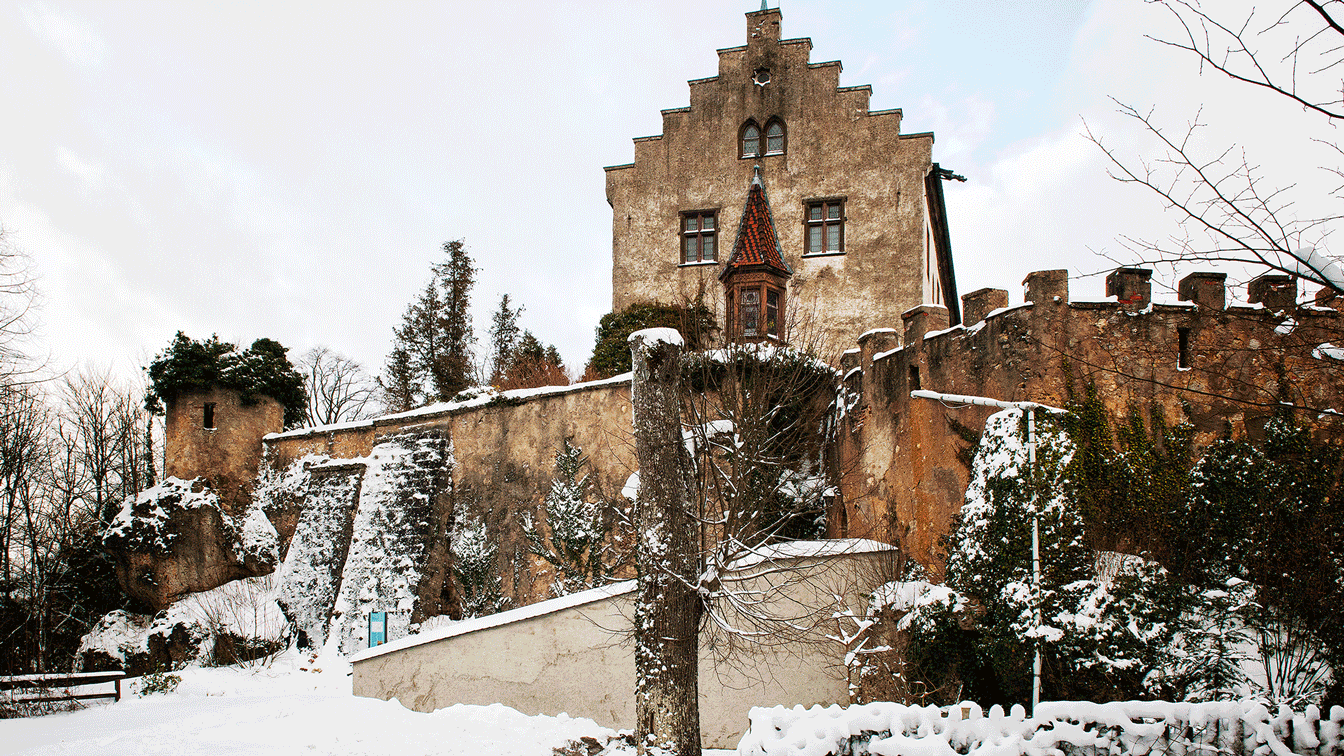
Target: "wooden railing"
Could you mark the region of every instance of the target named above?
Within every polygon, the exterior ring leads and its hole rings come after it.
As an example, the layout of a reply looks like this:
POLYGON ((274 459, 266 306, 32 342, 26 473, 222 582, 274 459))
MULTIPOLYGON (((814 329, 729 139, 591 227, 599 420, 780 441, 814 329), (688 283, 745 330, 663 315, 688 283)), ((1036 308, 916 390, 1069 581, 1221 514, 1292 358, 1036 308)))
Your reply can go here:
POLYGON ((38 703, 112 698, 118 702, 121 697, 122 680, 128 677, 124 671, 41 674, 7 676, 0 676, 0 692, 9 692, 2 700, 8 703, 38 703), (111 682, 115 689, 110 692, 82 693, 75 690, 111 682))

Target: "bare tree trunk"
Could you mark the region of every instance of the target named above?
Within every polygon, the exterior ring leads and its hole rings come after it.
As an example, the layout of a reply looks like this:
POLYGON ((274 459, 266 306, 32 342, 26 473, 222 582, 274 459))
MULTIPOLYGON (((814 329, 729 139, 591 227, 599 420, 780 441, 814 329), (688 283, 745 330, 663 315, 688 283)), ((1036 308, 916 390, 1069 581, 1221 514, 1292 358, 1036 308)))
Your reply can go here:
POLYGON ((690 461, 683 443, 680 414, 680 336, 673 329, 649 329, 631 334, 634 369, 632 397, 636 449, 640 480, 635 510, 638 593, 635 621, 636 701, 636 736, 639 755, 698 756, 701 752, 698 701, 698 630, 702 606, 696 589, 699 567, 695 519, 691 510, 690 461))

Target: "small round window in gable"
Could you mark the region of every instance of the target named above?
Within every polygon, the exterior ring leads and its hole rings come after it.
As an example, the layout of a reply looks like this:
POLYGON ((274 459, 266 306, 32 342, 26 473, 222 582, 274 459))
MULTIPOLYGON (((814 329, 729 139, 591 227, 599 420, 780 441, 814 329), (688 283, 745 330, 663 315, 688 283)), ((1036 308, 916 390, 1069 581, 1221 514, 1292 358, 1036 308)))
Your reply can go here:
POLYGON ((770 72, 768 68, 759 68, 754 73, 752 80, 756 85, 763 87, 768 84, 771 80, 770 72))

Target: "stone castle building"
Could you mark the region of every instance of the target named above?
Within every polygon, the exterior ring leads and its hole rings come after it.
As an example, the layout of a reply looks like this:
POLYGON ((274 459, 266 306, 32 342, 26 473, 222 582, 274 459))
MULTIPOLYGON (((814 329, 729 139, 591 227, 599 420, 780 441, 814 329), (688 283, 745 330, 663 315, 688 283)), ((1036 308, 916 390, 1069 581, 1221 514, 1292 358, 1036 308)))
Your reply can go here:
POLYGON ((866 330, 898 322, 902 312, 923 303, 947 306, 954 322, 960 322, 941 181, 948 174, 932 162, 932 133, 901 133, 901 110, 869 110, 870 86, 839 87, 840 61, 810 63, 811 39, 781 39, 781 12, 771 9, 747 14, 747 44, 719 50, 719 72, 713 77, 690 81, 690 106, 663 111, 663 134, 635 139, 635 162, 606 168, 606 194, 613 211, 613 311, 641 302, 672 304, 700 301, 717 313, 719 325, 729 337, 786 338, 790 325, 822 338, 833 347, 851 343, 866 330), (754 233, 769 236, 778 252, 772 265, 748 259, 737 277, 726 263, 738 239, 754 233), (757 187, 767 200, 773 223, 768 231, 743 227, 744 212, 752 209, 748 190, 757 187))
MULTIPOLYGON (((700 299, 715 311, 726 338, 791 340, 791 328, 817 331, 844 353, 837 376, 846 413, 828 457, 838 464, 826 527, 831 536, 872 538, 899 545, 937 572, 939 540, 961 505, 969 473, 962 427, 978 429, 987 411, 955 411, 908 397, 912 388, 1063 404, 1068 386, 1093 384, 1114 418, 1135 408, 1194 424, 1201 444, 1223 434, 1257 436, 1266 418, 1290 404, 1332 422, 1344 405, 1341 364, 1320 346, 1343 343, 1344 318, 1331 298, 1300 306, 1293 279, 1262 276, 1248 292, 1252 307, 1229 306, 1222 277, 1196 272, 1181 285, 1181 304, 1152 304, 1147 270, 1121 269, 1108 278, 1105 302, 1071 299, 1066 271, 1042 271, 1027 277, 1024 303, 1010 305, 1007 289, 987 289, 957 297, 941 182, 948 174, 932 161, 933 135, 900 133, 901 111, 869 111, 869 87, 838 87, 839 62, 810 63, 808 39, 781 40, 779 10, 747 13, 747 45, 719 51, 718 76, 690 82, 690 107, 664 111, 664 134, 635 140, 635 162, 605 169, 613 216, 613 309, 639 302, 682 303, 700 299)), ((169 412, 169 475, 206 477, 222 493, 250 488, 259 470, 269 493, 252 501, 272 524, 281 579, 318 587, 329 602, 306 615, 314 632, 329 619, 332 634, 351 631, 351 617, 370 610, 402 611, 412 622, 462 609, 448 544, 465 524, 479 523, 491 545, 500 592, 517 607, 549 596, 548 567, 528 551, 524 528, 544 521, 543 502, 554 475, 554 454, 567 439, 587 454, 593 484, 614 500, 634 469, 629 376, 568 387, 514 392, 333 427, 281 431, 281 413, 264 405, 242 414, 225 395, 190 396, 169 412), (294 543, 336 544, 298 565, 294 543)), ((159 555, 130 555, 138 566, 153 562, 152 603, 160 608, 182 591, 208 589, 217 576, 252 569, 240 552, 236 569, 209 571, 169 549, 159 555)), ((224 515, 245 519, 246 514, 226 502, 224 515)))

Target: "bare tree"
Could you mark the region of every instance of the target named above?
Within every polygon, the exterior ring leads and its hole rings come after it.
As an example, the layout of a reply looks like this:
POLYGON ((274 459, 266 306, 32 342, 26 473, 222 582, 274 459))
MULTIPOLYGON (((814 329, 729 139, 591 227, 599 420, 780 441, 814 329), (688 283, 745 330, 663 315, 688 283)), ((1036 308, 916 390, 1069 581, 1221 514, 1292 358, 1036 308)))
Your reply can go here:
MULTIPOLYGON (((1087 135, 1111 160, 1111 175, 1121 182, 1139 185, 1156 194, 1178 218, 1184 232, 1181 237, 1166 241, 1124 236, 1121 241, 1142 263, 1232 262, 1295 276, 1316 284, 1336 296, 1344 295, 1344 269, 1338 256, 1322 252, 1329 233, 1341 216, 1337 212, 1301 218, 1290 196, 1295 186, 1277 187, 1266 185, 1261 167, 1240 148, 1230 146, 1208 152, 1199 143, 1202 110, 1182 129, 1174 130, 1161 124, 1152 112, 1119 102, 1119 110, 1155 142, 1156 154, 1145 158, 1123 157, 1088 127, 1087 135)), ((1291 0, 1263 13, 1253 9, 1239 17, 1228 17, 1224 5, 1202 5, 1196 0, 1148 0, 1168 9, 1182 31, 1172 39, 1154 38, 1157 42, 1193 54, 1200 66, 1277 95, 1322 118, 1331 129, 1344 117, 1344 78, 1344 30, 1341 0, 1291 0)), ((1344 155, 1337 141, 1316 140, 1338 155, 1344 155)), ((1328 173, 1344 178, 1339 165, 1323 167, 1328 173)), ((1331 194, 1337 199, 1343 195, 1338 187, 1331 194)))
POLYGON ((370 378, 359 363, 325 346, 317 346, 304 353, 299 359, 297 367, 304 377, 305 387, 308 394, 307 421, 310 426, 328 425, 343 422, 364 419, 377 393, 377 383, 370 378))

